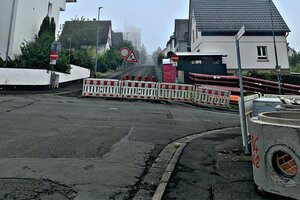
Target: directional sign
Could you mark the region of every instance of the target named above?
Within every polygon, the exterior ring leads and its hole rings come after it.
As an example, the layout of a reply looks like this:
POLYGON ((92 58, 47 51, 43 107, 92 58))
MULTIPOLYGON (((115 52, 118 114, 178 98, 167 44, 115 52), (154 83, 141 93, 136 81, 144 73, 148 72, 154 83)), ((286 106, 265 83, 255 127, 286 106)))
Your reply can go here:
POLYGON ((121 48, 120 53, 121 57, 124 57, 122 58, 127 59, 131 51, 127 48, 121 48))
POLYGON ((51 46, 50 50, 53 52, 54 50, 56 52, 61 50, 61 46, 62 46, 60 42, 58 41, 56 41, 52 43, 51 46))
POLYGON ((131 51, 130 55, 127 57, 126 62, 138 62, 138 61, 134 52, 135 51, 131 51))
POLYGON ((50 55, 50 60, 52 61, 56 61, 59 57, 58 53, 54 51, 52 51, 50 55))
POLYGON ((243 26, 239 31, 236 36, 237 41, 238 40, 242 37, 246 30, 245 27, 245 25, 243 25, 243 26))

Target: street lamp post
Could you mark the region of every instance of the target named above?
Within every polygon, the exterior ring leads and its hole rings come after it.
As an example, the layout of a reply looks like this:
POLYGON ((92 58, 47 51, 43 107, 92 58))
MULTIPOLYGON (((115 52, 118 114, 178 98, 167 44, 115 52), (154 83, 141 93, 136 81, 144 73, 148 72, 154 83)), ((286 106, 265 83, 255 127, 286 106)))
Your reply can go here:
POLYGON ((100 24, 100 10, 104 7, 98 7, 98 20, 97 33, 96 48, 96 54, 94 72, 96 72, 92 74, 94 77, 97 71, 98 65, 98 52, 99 40, 100 24))
POLYGON ((16 4, 16 0, 14 0, 12 4, 12 8, 10 22, 9 31, 8 38, 7 47, 5 59, 5 67, 7 67, 8 63, 9 55, 11 38, 12 29, 13 27, 12 28, 13 23, 15 8, 16 4))
POLYGON ((69 51, 68 62, 70 65, 71 57, 71 50, 72 42, 72 38, 68 38, 69 42, 69 51))
POLYGON ((274 46, 275 58, 276 64, 275 68, 277 73, 278 87, 278 93, 281 94, 281 79, 280 68, 278 64, 278 59, 277 52, 276 41, 275 37, 274 24, 273 16, 272 7, 271 0, 269 0, 270 13, 271 17, 272 31, 273 40, 274 46))

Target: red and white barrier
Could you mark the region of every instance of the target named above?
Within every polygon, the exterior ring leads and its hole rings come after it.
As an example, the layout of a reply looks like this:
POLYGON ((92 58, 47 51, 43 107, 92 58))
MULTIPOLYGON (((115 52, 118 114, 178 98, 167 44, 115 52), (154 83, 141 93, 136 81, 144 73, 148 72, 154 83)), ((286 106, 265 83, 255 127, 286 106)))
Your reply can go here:
POLYGON ((82 96, 86 96, 105 97, 119 97, 120 95, 120 83, 118 80, 110 79, 85 79, 84 82, 83 87, 82 96))
POLYGON ((230 92, 228 91, 211 88, 189 85, 182 84, 164 83, 160 83, 145 81, 136 81, 124 80, 122 81, 110 79, 86 79, 84 80, 82 96, 99 97, 116 97, 123 98, 146 99, 153 99, 174 101, 187 102, 193 102, 197 104, 203 105, 203 104, 221 107, 228 107, 230 102, 230 92))
POLYGON ((122 85, 121 90, 121 97, 127 98, 144 99, 157 99, 157 90, 158 84, 154 82, 136 81, 124 81, 120 84, 122 85))
POLYGON ((199 86, 197 87, 196 87, 194 95, 194 103, 199 104, 204 104, 217 106, 224 107, 228 107, 230 102, 230 92, 228 91, 210 88, 207 88, 199 86))
POLYGON ((193 100, 194 86, 192 85, 177 84, 169 83, 160 83, 159 85, 158 98, 160 99, 167 100, 171 100, 188 102, 192 102, 193 100))

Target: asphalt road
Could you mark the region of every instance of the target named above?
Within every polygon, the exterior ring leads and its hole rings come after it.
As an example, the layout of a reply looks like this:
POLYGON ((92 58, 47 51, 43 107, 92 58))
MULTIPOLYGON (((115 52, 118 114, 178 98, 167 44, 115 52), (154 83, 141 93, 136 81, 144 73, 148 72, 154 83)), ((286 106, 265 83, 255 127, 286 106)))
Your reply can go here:
POLYGON ((195 107, 174 104, 137 101, 66 97, 54 95, 29 95, 9 96, 1 95, 0 100, 0 189, 0 199, 74 199, 78 200, 101 199, 132 199, 138 189, 139 185, 147 170, 164 146, 174 140, 190 134, 207 130, 239 125, 239 117, 235 114, 202 109, 195 107))
POLYGON ((155 68, 154 66, 146 65, 138 65, 140 66, 133 67, 128 70, 125 71, 125 72, 115 78, 121 79, 126 75, 130 76, 128 77, 135 76, 135 80, 137 80, 137 78, 140 74, 141 75, 143 79, 143 81, 145 76, 149 76, 148 77, 150 81, 152 76, 156 76, 155 73, 155 68))

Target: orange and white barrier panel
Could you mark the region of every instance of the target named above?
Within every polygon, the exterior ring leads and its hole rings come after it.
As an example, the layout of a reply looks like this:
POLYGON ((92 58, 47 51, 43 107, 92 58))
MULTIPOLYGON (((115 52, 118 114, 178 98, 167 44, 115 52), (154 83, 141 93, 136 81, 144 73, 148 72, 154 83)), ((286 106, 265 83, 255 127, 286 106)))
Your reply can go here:
POLYGON ((127 98, 144 99, 157 99, 157 91, 158 83, 153 82, 137 81, 122 81, 121 86, 121 97, 127 98))
POLYGON ((193 85, 175 84, 171 83, 160 83, 159 85, 158 98, 160 99, 167 100, 182 101, 187 102, 191 102, 193 101, 194 87, 193 85))
POLYGON ((228 107, 230 102, 230 91, 220 90, 211 88, 207 88, 199 86, 195 89, 194 101, 195 104, 201 104, 212 105, 222 107, 228 107))
POLYGON ((110 79, 85 79, 84 82, 83 87, 82 96, 86 96, 105 97, 119 97, 120 95, 120 83, 118 80, 110 79))

